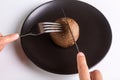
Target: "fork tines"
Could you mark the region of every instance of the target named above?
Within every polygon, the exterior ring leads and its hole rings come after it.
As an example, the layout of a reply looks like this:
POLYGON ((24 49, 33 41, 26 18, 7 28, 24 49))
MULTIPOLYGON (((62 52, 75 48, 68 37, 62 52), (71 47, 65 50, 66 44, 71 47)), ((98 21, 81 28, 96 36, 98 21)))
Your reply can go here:
POLYGON ((53 32, 61 32, 62 31, 62 27, 60 23, 50 22, 41 22, 43 23, 39 23, 39 26, 42 31, 46 33, 53 32))

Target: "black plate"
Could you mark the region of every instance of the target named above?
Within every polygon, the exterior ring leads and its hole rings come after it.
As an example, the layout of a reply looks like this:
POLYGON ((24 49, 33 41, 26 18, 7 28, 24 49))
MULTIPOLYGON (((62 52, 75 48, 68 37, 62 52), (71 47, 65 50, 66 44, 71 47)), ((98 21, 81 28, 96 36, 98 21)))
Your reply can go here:
MULTIPOLYGON (((26 19, 23 25, 21 32, 22 35, 32 31, 35 31, 35 28, 39 21, 40 22, 49 21, 53 22, 57 19, 65 16, 63 14, 60 8, 63 8, 67 16, 68 17, 72 18, 79 24, 80 28, 80 36, 77 42, 78 45, 80 50, 81 51, 85 53, 87 60, 87 61, 89 68, 93 67, 96 64, 100 61, 101 61, 108 51, 110 47, 112 37, 111 32, 110 26, 108 22, 101 12, 97 10, 97 9, 86 3, 79 1, 74 0, 68 1, 63 1, 57 0, 59 1, 54 1, 48 2, 36 8, 26 19)), ((44 34, 39 36, 33 37, 34 36, 29 36, 22 38, 21 37, 21 41, 22 47, 25 53, 31 61, 39 67, 47 71, 59 74, 72 74, 77 73, 76 58, 77 52, 75 46, 70 47, 65 49, 58 46, 53 43, 49 35, 50 34, 44 34)))

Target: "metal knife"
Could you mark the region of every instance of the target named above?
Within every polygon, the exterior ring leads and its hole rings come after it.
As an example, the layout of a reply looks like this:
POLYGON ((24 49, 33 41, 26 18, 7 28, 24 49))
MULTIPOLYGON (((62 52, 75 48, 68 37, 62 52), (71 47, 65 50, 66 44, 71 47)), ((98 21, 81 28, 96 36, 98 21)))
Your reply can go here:
POLYGON ((67 17, 63 8, 61 8, 63 14, 66 20, 66 22, 69 27, 70 32, 72 37, 75 44, 75 45, 77 52, 80 52, 78 45, 76 42, 72 32, 70 28, 70 26, 67 20, 67 17))

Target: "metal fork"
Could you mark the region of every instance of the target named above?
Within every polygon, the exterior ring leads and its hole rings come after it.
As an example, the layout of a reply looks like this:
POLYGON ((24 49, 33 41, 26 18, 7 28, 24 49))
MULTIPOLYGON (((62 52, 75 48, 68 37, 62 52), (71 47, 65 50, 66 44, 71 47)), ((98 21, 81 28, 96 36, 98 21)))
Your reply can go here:
POLYGON ((42 23, 38 23, 37 30, 35 33, 31 32, 20 36, 21 37, 29 36, 29 35, 33 36, 37 36, 45 33, 58 32, 62 32, 62 27, 59 23, 53 22, 40 22, 42 23))

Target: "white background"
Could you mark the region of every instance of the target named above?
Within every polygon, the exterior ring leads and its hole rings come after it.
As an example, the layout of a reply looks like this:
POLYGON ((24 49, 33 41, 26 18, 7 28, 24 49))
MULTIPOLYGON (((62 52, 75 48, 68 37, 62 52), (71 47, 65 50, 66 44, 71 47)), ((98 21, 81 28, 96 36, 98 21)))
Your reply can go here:
MULTIPOLYGON (((79 74, 69 75, 60 75, 47 72, 37 67, 27 58, 22 50, 18 39, 16 42, 8 44, 0 54, 0 80, 79 80, 78 75, 79 74)), ((120 80, 120 72, 119 74, 120 68, 120 41, 120 18, 120 0, 82 0, 92 5, 98 9, 105 15, 111 26, 113 38, 111 47, 108 53, 102 61, 91 69, 90 71, 95 69, 99 69, 102 73, 104 78, 104 80, 120 80)), ((0 0, 0 32, 4 35, 6 35, 12 33, 19 32, 21 27, 22 27, 22 23, 23 23, 27 15, 35 8, 41 4, 46 2, 50 0, 0 0)))

